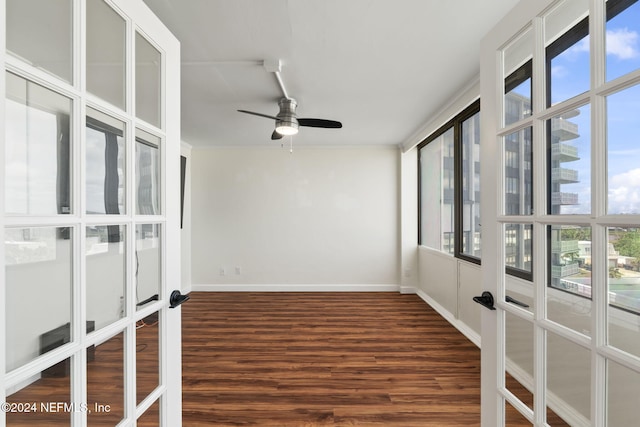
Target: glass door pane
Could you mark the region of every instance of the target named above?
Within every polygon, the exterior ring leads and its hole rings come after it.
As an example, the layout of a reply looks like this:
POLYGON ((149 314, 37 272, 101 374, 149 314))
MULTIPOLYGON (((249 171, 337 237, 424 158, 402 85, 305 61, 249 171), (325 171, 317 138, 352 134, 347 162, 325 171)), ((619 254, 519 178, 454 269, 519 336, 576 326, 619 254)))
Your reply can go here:
POLYGON ((136 116, 157 127, 161 126, 160 120, 161 108, 160 100, 161 94, 161 54, 155 47, 140 34, 136 32, 135 58, 136 82, 135 94, 136 96, 136 116))
POLYGON ((75 410, 82 411, 83 406, 73 406, 71 395, 71 358, 68 358, 36 375, 29 384, 21 384, 12 390, 8 390, 6 401, 8 405, 6 412, 6 427, 41 426, 63 426, 67 427, 71 425, 71 416, 75 410))
POLYGON ((87 90, 108 102, 121 109, 125 109, 125 63, 126 23, 123 18, 102 0, 87 0, 87 39, 86 43, 87 61, 87 90))
POLYGON ((138 129, 136 129, 136 214, 141 215, 158 215, 161 213, 160 206, 161 176, 160 159, 160 138, 138 129))
POLYGON ((73 248, 73 236, 72 229, 59 227, 36 227, 32 228, 5 228, 5 255, 6 301, 11 301, 6 307, 6 339, 7 345, 6 364, 7 372, 24 365, 39 356, 70 342, 72 336, 71 313, 73 266, 72 260, 73 248))
POLYGON ((5 190, 5 212, 9 214, 22 215, 51 215, 72 213, 71 178, 71 100, 39 85, 11 73, 6 73, 6 85, 5 166, 6 175, 5 190))
POLYGON ((90 214, 126 214, 125 202, 126 198, 126 145, 124 137, 125 127, 124 123, 94 109, 87 108, 85 152, 85 178, 86 212, 90 214))
POLYGON ((93 356, 87 365, 87 402, 88 407, 87 422, 88 426, 115 426, 124 418, 125 412, 124 388, 125 384, 125 374, 124 331, 95 346, 93 356))
POLYGON ((96 331, 126 316, 125 303, 126 266, 126 225, 101 225, 86 227, 86 306, 87 319, 95 325, 96 331))
POLYGON ((73 0, 6 0, 6 24, 7 50, 14 55, 36 67, 41 68, 69 83, 73 80, 72 54, 73 42, 72 24, 73 6, 73 0))

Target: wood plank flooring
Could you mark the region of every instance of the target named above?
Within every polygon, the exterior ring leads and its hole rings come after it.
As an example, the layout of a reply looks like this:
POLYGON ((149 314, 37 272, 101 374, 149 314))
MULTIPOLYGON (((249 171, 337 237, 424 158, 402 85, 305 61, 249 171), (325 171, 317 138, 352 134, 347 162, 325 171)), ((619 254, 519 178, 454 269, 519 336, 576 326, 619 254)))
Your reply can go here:
POLYGON ((415 295, 388 293, 192 293, 190 301, 183 306, 183 418, 185 426, 346 426, 354 425, 391 426, 464 426, 480 424, 480 350, 415 295))

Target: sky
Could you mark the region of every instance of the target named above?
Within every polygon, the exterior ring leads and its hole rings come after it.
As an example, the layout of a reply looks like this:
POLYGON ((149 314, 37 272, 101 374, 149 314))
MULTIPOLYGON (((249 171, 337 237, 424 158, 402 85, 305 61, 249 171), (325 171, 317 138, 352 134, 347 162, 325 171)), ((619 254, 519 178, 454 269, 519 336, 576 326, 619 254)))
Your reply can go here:
MULTIPOLYGON (((607 142, 608 214, 640 213, 640 85, 636 85, 611 95, 607 97, 607 142)), ((610 81, 640 68, 640 1, 636 3, 608 22, 606 30, 606 80, 610 81)), ((552 64, 552 104, 558 103, 584 92, 589 89, 589 41, 587 36, 562 54, 555 58, 552 64)), ((567 142, 578 148, 580 161, 565 163, 563 167, 579 171, 580 183, 562 185, 562 192, 579 193, 580 205, 563 207, 563 213, 590 213, 591 186, 590 171, 591 140, 590 129, 590 106, 586 106, 581 109, 581 114, 568 120, 578 125, 580 137, 567 142)))

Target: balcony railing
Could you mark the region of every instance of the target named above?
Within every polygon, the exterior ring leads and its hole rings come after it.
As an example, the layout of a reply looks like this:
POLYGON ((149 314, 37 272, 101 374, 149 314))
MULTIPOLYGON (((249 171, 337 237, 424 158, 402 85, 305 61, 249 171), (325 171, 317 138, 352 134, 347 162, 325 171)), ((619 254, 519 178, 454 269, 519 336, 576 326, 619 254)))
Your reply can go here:
POLYGON ((554 168, 552 171, 552 181, 562 183, 575 183, 579 182, 578 171, 570 169, 562 168, 554 168))
POLYGON ((578 205, 578 194, 574 193, 554 192, 552 195, 552 205, 578 205))
POLYGON ((552 144, 552 157, 562 162, 567 162, 579 160, 580 158, 578 155, 578 149, 573 146, 559 142, 552 144))
POLYGON ((579 273, 579 266, 577 262, 572 264, 562 265, 555 265, 551 267, 552 271, 552 277, 557 278, 561 278, 576 275, 579 273))
POLYGON ((576 240, 568 240, 564 241, 554 241, 552 244, 552 253, 558 253, 563 254, 561 253, 579 252, 579 242, 576 240))
POLYGON ((578 128, 577 124, 568 121, 563 119, 558 118, 554 118, 552 121, 551 128, 552 136, 559 139, 560 141, 572 139, 579 137, 578 128))

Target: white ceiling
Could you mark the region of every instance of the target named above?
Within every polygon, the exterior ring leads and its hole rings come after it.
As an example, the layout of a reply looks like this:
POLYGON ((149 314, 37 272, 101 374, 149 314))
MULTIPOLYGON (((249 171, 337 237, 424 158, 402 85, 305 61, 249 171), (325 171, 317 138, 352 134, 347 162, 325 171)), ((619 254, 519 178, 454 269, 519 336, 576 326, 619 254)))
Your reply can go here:
POLYGON ((278 112, 277 102, 282 95, 274 75, 263 68, 262 60, 282 60, 282 77, 289 95, 298 101, 298 116, 338 120, 343 123, 343 129, 321 129, 304 127, 293 138, 296 145, 395 145, 403 143, 420 128, 464 86, 479 77, 479 43, 484 34, 516 4, 518 0, 143 0, 181 41, 182 61, 182 140, 196 147, 218 145, 232 146, 279 144, 269 139, 274 127, 273 120, 239 113, 238 108, 274 115, 278 112))

